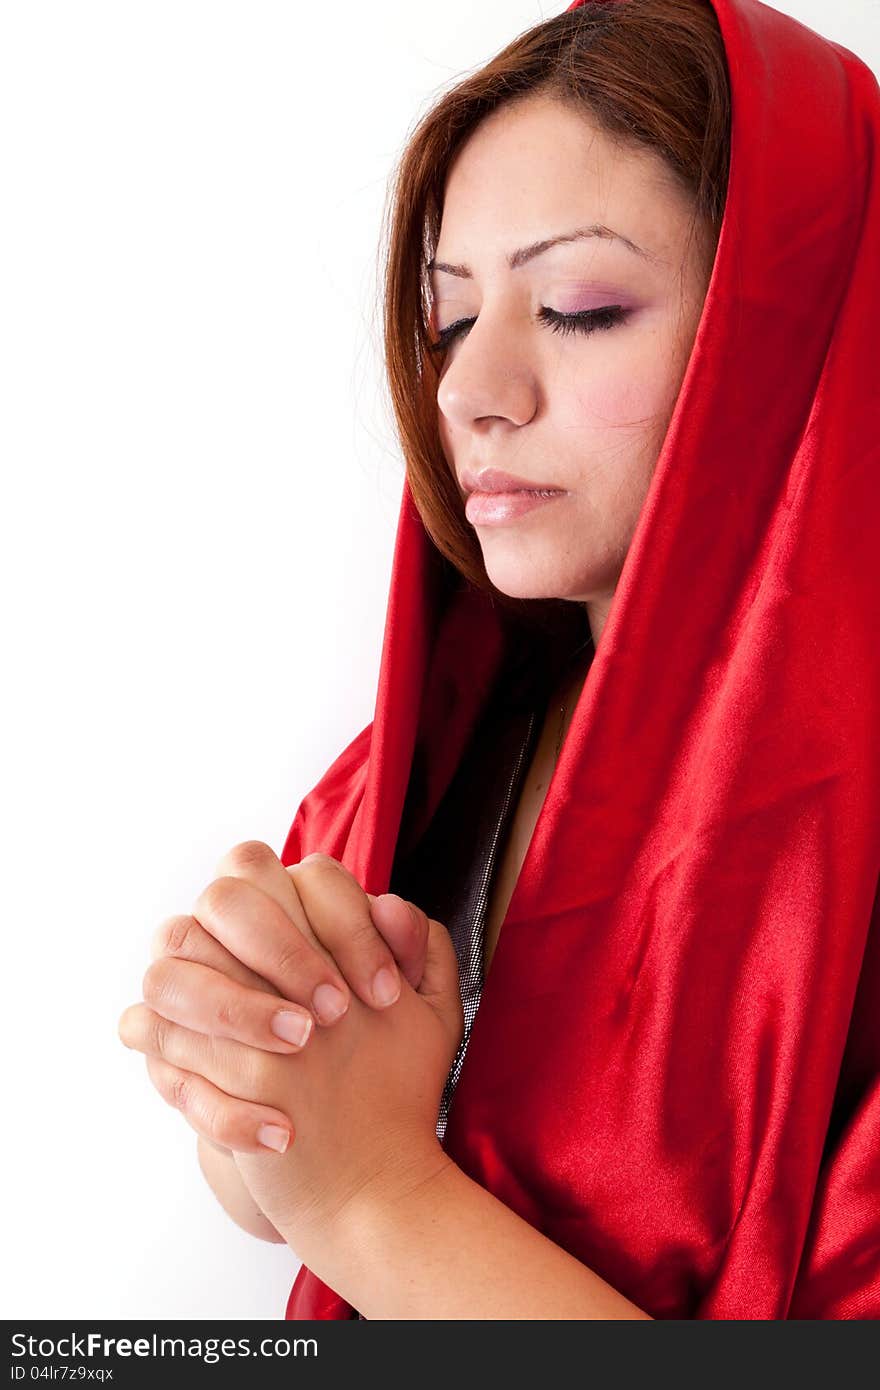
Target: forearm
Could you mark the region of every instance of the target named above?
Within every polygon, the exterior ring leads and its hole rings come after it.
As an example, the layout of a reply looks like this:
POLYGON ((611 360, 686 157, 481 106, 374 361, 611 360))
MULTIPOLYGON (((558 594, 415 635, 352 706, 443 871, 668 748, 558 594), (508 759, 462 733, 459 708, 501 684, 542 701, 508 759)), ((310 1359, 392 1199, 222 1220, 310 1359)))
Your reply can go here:
POLYGON ((372 1193, 350 1208, 332 1240, 308 1253, 294 1252, 368 1319, 459 1320, 651 1320, 649 1315, 611 1287, 604 1280, 513 1212, 447 1158, 445 1163, 428 1165, 424 1179, 382 1198, 372 1193))
POLYGON ((199 1135, 198 1140, 198 1158, 202 1173, 224 1210, 236 1224, 250 1234, 273 1243, 284 1243, 284 1238, 262 1213, 249 1192, 231 1155, 224 1152, 199 1135))

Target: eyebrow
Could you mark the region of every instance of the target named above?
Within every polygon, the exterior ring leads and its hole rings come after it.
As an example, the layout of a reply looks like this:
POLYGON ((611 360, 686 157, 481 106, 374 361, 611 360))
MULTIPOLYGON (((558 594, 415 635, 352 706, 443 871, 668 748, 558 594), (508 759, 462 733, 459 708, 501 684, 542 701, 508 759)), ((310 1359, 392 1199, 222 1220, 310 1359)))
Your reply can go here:
MULTIPOLYGON (((637 255, 650 261, 658 262, 659 258, 637 245, 628 238, 601 224, 592 224, 572 231, 541 240, 514 251, 507 256, 507 264, 511 269, 515 269, 530 261, 558 244, 569 243, 588 238, 601 238, 615 240, 637 255)), ((462 278, 473 278, 473 272, 466 264, 452 264, 432 259, 427 266, 428 271, 436 270, 462 278)))

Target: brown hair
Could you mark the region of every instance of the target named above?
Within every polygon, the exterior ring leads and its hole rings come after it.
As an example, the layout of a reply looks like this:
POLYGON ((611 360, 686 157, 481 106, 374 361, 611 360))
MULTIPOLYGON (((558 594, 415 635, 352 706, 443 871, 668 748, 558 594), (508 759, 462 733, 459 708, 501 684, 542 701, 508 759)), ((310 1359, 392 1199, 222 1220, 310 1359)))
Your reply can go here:
POLYGON ((583 5, 529 28, 476 72, 455 83, 420 120, 407 143, 389 187, 384 278, 384 344, 390 392, 414 503, 434 544, 464 579, 490 594, 503 611, 521 617, 550 618, 548 610, 564 600, 517 600, 500 592, 488 578, 477 536, 465 517, 457 485, 443 452, 436 421, 439 363, 429 350, 430 280, 427 268, 439 240, 446 176, 459 149, 483 118, 507 103, 533 96, 550 96, 582 114, 617 141, 659 153, 693 203, 692 229, 710 271, 718 240, 726 196, 730 141, 730 98, 726 58, 718 22, 708 0, 589 0, 583 5))

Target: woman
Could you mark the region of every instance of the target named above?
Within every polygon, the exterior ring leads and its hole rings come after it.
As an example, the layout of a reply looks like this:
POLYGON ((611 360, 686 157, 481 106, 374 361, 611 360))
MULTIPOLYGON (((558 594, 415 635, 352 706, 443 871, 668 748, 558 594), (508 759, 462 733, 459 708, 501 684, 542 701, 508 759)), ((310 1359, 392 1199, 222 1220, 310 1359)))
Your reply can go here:
POLYGON ((874 325, 880 304, 877 81, 859 58, 756 0, 589 0, 532 29, 440 100, 411 137, 396 180, 386 287, 387 367, 407 463, 375 715, 299 806, 279 862, 266 845, 239 845, 187 917, 165 924, 140 1004, 123 1015, 122 1039, 147 1053, 151 1079, 200 1133, 205 1169, 258 1234, 287 1241, 302 1260, 287 1317, 842 1318, 880 1317, 880 930, 876 896, 880 869, 880 578, 873 543, 880 512, 874 325), (302 1047, 272 1037, 279 995, 320 1022, 302 1047), (349 1004, 338 1022, 321 1021, 315 988, 336 983, 349 1004), (371 994, 372 973, 397 957, 404 977, 396 997, 371 994), (282 1129, 283 1154, 259 1148, 260 1123, 282 1129))

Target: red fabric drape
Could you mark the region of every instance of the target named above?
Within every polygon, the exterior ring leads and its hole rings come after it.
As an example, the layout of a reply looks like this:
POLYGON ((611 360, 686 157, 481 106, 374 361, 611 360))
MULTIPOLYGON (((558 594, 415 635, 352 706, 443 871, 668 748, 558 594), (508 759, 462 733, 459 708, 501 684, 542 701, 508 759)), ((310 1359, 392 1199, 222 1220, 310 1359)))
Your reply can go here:
MULTIPOLYGON (((468 1174, 655 1318, 880 1318, 880 400, 876 328, 880 317, 880 92, 872 72, 853 54, 758 0, 711 0, 723 34, 733 93, 732 164, 717 258, 690 360, 614 600, 509 906, 458 1085, 444 1147, 468 1174)), ((453 586, 404 486, 374 717, 301 802, 281 854, 286 865, 317 849, 343 860, 369 892, 386 892, 416 740, 425 763, 425 818, 448 780, 504 651, 498 616, 481 594, 453 586)), ((287 1318, 350 1318, 352 1308, 303 1266, 286 1303, 287 1318)))

